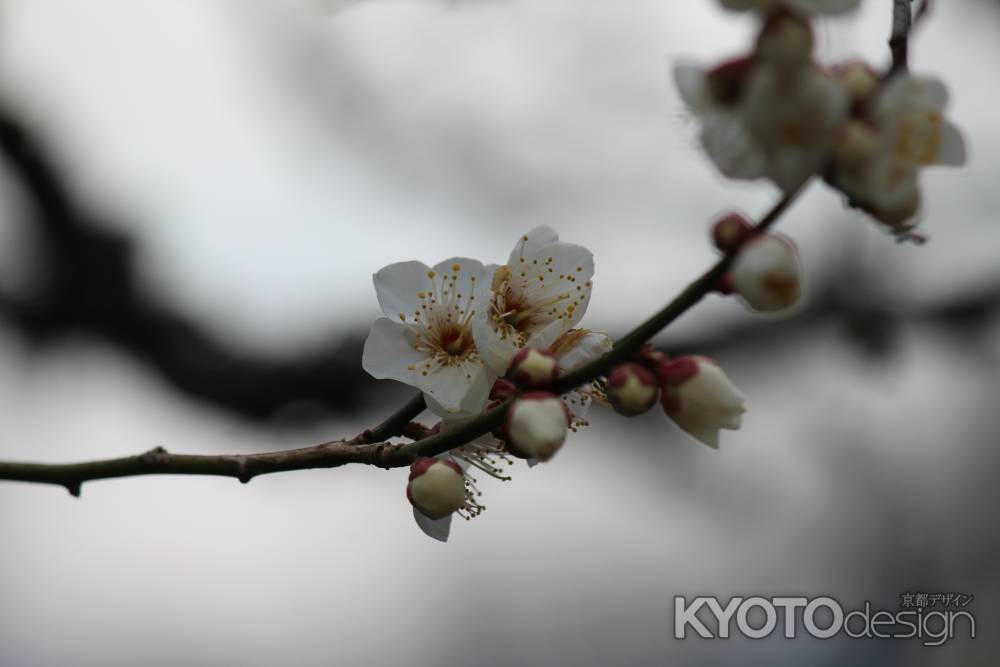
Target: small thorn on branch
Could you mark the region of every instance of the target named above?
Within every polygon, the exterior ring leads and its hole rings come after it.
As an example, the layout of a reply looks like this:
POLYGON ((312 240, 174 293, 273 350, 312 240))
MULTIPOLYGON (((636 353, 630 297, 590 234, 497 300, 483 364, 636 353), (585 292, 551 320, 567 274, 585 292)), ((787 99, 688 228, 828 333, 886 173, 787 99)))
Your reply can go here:
POLYGON ((71 496, 78 498, 80 497, 82 484, 79 482, 70 482, 65 485, 67 490, 71 496))
POLYGON ((254 476, 248 469, 247 460, 245 457, 239 458, 238 467, 238 472, 237 477, 241 484, 248 484, 254 476))

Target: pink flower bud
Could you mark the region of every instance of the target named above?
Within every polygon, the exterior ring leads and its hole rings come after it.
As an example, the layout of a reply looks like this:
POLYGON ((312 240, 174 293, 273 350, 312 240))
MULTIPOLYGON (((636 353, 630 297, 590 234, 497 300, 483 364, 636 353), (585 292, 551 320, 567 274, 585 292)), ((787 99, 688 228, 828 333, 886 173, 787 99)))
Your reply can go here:
POLYGON ((410 472, 406 495, 411 504, 421 513, 431 519, 437 520, 447 516, 464 506, 466 501, 464 477, 460 466, 452 460, 423 457, 416 460, 410 465, 410 472))
POLYGON ((527 347, 522 349, 515 355, 510 364, 509 377, 519 384, 526 386, 536 386, 544 384, 550 381, 558 374, 557 361, 554 355, 547 350, 533 347, 527 347))
POLYGON ((742 415, 746 410, 744 397, 715 362, 704 357, 688 357, 680 358, 662 365, 660 369, 660 378, 662 385, 661 403, 667 415, 682 429, 703 443, 713 448, 718 448, 719 429, 735 430, 741 426, 742 415))
POLYGON ((755 238, 745 244, 737 256, 732 267, 732 290, 741 297, 751 309, 762 312, 780 311, 795 305, 799 300, 801 293, 801 282, 800 269, 796 247, 789 238, 776 234, 766 234, 755 238))
POLYGON ((753 226, 747 218, 737 213, 731 213, 717 220, 712 229, 712 238, 715 245, 721 252, 730 252, 736 249, 749 238, 753 230, 753 226))
POLYGON ((519 397, 507 411, 505 429, 508 451, 516 457, 545 461, 551 458, 561 446, 566 438, 570 421, 570 414, 563 401, 558 397, 548 392, 528 392, 519 397))
POLYGON ((608 376, 607 385, 607 397, 615 411, 626 416, 635 416, 646 412, 655 404, 659 396, 659 384, 655 375, 642 366, 636 363, 623 363, 612 369, 608 376))

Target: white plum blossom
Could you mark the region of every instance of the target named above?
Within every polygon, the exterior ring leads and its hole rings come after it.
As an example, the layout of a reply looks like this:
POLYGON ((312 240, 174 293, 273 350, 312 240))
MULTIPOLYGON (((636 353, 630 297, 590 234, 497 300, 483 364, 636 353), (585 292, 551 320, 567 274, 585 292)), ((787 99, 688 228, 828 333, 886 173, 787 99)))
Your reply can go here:
POLYGON ((479 261, 454 257, 431 268, 416 260, 388 265, 374 275, 374 283, 380 305, 386 317, 375 320, 364 348, 362 363, 365 370, 376 378, 398 380, 422 390, 430 408, 440 414, 479 413, 484 406, 495 377, 486 369, 473 338, 472 322, 478 311, 488 308, 486 271, 479 261))
POLYGON ((730 178, 751 180, 764 177, 767 171, 767 160, 763 149, 750 134, 743 120, 739 103, 746 76, 752 64, 751 58, 740 58, 710 70, 691 64, 679 64, 674 69, 675 82, 682 100, 700 123, 700 140, 709 157, 723 175, 730 178))
POLYGON ((761 312, 774 312, 784 310, 798 303, 801 295, 801 270, 795 243, 783 234, 770 233, 752 238, 743 245, 733 263, 731 271, 731 285, 733 292, 740 296, 751 309, 761 312))
POLYGON ((835 78, 811 61, 813 38, 808 26, 795 17, 783 16, 772 21, 763 29, 753 54, 731 60, 708 70, 687 63, 675 66, 674 75, 681 98, 700 123, 700 140, 710 158, 722 174, 730 178, 749 180, 768 178, 784 191, 790 191, 824 168, 849 110, 848 95, 835 78))
POLYGON ((743 414, 746 410, 744 397, 713 360, 703 357, 682 357, 663 364, 660 370, 660 377, 662 385, 661 402, 665 412, 679 427, 709 447, 718 448, 720 428, 734 430, 740 428, 743 414))
POLYGON ((786 9, 806 15, 820 14, 831 15, 842 14, 856 9, 860 4, 860 0, 720 0, 722 6, 729 10, 740 11, 754 10, 762 12, 772 12, 782 9, 786 9))
POLYGON ((547 226, 540 226, 526 234, 519 240, 505 265, 488 267, 490 287, 487 307, 476 314, 473 331, 476 345, 487 368, 497 375, 503 375, 519 350, 527 346, 546 348, 558 337, 575 326, 581 319, 589 303, 594 265, 592 253, 584 247, 559 241, 555 232, 547 226))
POLYGON ((785 191, 791 190, 822 168, 837 138, 837 132, 848 113, 847 96, 839 85, 824 71, 811 66, 789 73, 770 66, 754 66, 742 75, 738 100, 731 102, 717 96, 713 89, 721 89, 734 84, 717 85, 712 78, 721 76, 717 70, 706 71, 691 65, 680 65, 675 68, 675 79, 683 100, 701 122, 700 139, 710 158, 722 174, 730 178, 748 180, 768 178, 785 191))
POLYGON ((766 176, 784 191, 790 191, 825 167, 841 126, 846 119, 848 110, 847 98, 840 86, 828 73, 816 67, 804 67, 791 74, 783 73, 772 67, 756 67, 749 78, 743 102, 743 118, 749 133, 763 150, 766 157, 766 176))
POLYGON ((882 86, 868 103, 865 115, 854 120, 843 132, 835 153, 836 159, 829 181, 846 193, 854 205, 861 207, 882 222, 900 231, 907 230, 907 224, 920 210, 919 172, 923 167, 938 165, 960 166, 966 162, 966 147, 961 133, 956 126, 943 117, 948 101, 948 93, 943 83, 937 79, 899 73, 882 86))

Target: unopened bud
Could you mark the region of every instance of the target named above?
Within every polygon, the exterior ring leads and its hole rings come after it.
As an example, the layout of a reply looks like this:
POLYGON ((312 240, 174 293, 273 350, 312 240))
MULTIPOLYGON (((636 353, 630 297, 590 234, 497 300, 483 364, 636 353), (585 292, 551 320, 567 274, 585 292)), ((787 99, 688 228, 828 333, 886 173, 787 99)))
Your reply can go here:
POLYGON ((659 396, 659 384, 655 375, 639 364, 630 362, 618 365, 609 373, 607 383, 607 397, 614 410, 620 414, 627 416, 635 416, 646 412, 655 404, 659 396))
POLYGON ((766 234, 753 239, 741 249, 732 266, 732 290, 741 297, 751 309, 762 312, 773 312, 786 309, 797 303, 801 295, 801 275, 797 252, 794 243, 784 235, 766 234))
POLYGON ((661 366, 660 375, 662 386, 661 402, 665 412, 679 427, 703 443, 713 448, 718 448, 719 429, 737 430, 741 425, 742 415, 746 410, 744 397, 719 367, 711 360, 704 357, 682 357, 661 366))
POLYGON ((550 459, 562 445, 566 438, 570 421, 570 414, 562 400, 553 394, 546 392, 528 392, 519 397, 508 410, 505 431, 509 453, 521 458, 536 459, 543 461, 550 459))
POLYGON ((770 16, 759 37, 755 53, 759 61, 784 67, 799 67, 809 63, 813 46, 813 35, 808 23, 803 18, 787 13, 778 13, 770 16))
POLYGON ((510 363, 509 377, 519 384, 526 386, 536 386, 549 382, 558 374, 557 361, 554 355, 547 350, 533 347, 522 348, 515 356, 510 363))
POLYGON ((739 247, 753 233, 753 226, 747 218, 737 213, 730 213, 718 220, 712 227, 712 238, 716 248, 723 252, 730 252, 739 247))
POLYGON ((870 161, 878 149, 878 140, 873 129, 864 123, 853 120, 845 125, 834 147, 833 153, 835 168, 847 171, 853 171, 862 167, 870 161))
POLYGON ((416 460, 410 465, 410 472, 406 495, 412 505, 426 517, 436 520, 446 517, 465 505, 465 486, 463 473, 459 465, 453 461, 424 457, 416 460))

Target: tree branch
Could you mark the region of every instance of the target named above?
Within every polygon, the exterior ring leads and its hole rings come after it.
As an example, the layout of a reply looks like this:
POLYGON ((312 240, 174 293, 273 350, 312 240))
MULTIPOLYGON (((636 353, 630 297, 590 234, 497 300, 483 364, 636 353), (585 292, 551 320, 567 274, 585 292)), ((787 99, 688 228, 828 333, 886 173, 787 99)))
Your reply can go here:
MULTIPOLYGON (((389 468, 407 466, 419 457, 437 455, 463 445, 499 426, 509 404, 516 395, 453 431, 430 436, 405 445, 379 442, 401 433, 407 424, 426 407, 422 395, 413 398, 379 425, 349 440, 330 442, 300 449, 244 455, 185 455, 171 454, 160 448, 132 457, 70 464, 52 464, 0 462, 0 480, 46 483, 64 486, 74 495, 79 495, 82 482, 100 479, 153 474, 209 475, 235 477, 245 483, 257 475, 283 471, 338 467, 352 462, 389 468)), ((633 357, 645 343, 716 289, 720 279, 735 259, 735 251, 724 256, 662 309, 619 340, 612 350, 590 363, 557 379, 548 389, 560 394, 597 379, 614 365, 633 357)), ((761 220, 755 228, 759 233, 769 229, 805 188, 807 181, 781 199, 761 220)))
POLYGON ((891 35, 889 41, 889 45, 892 55, 892 63, 889 74, 907 69, 908 59, 908 41, 912 23, 912 17, 911 0, 893 0, 893 19, 891 35))
POLYGON ((351 463, 359 463, 386 467, 386 452, 393 446, 379 443, 359 445, 352 441, 325 443, 305 448, 275 452, 244 455, 202 455, 172 454, 160 447, 138 455, 120 458, 68 464, 48 464, 13 462, 0 462, 0 479, 51 484, 63 486, 74 496, 80 496, 82 482, 91 480, 159 474, 168 475, 204 475, 233 477, 244 483, 259 475, 276 472, 317 468, 332 468, 351 463))

